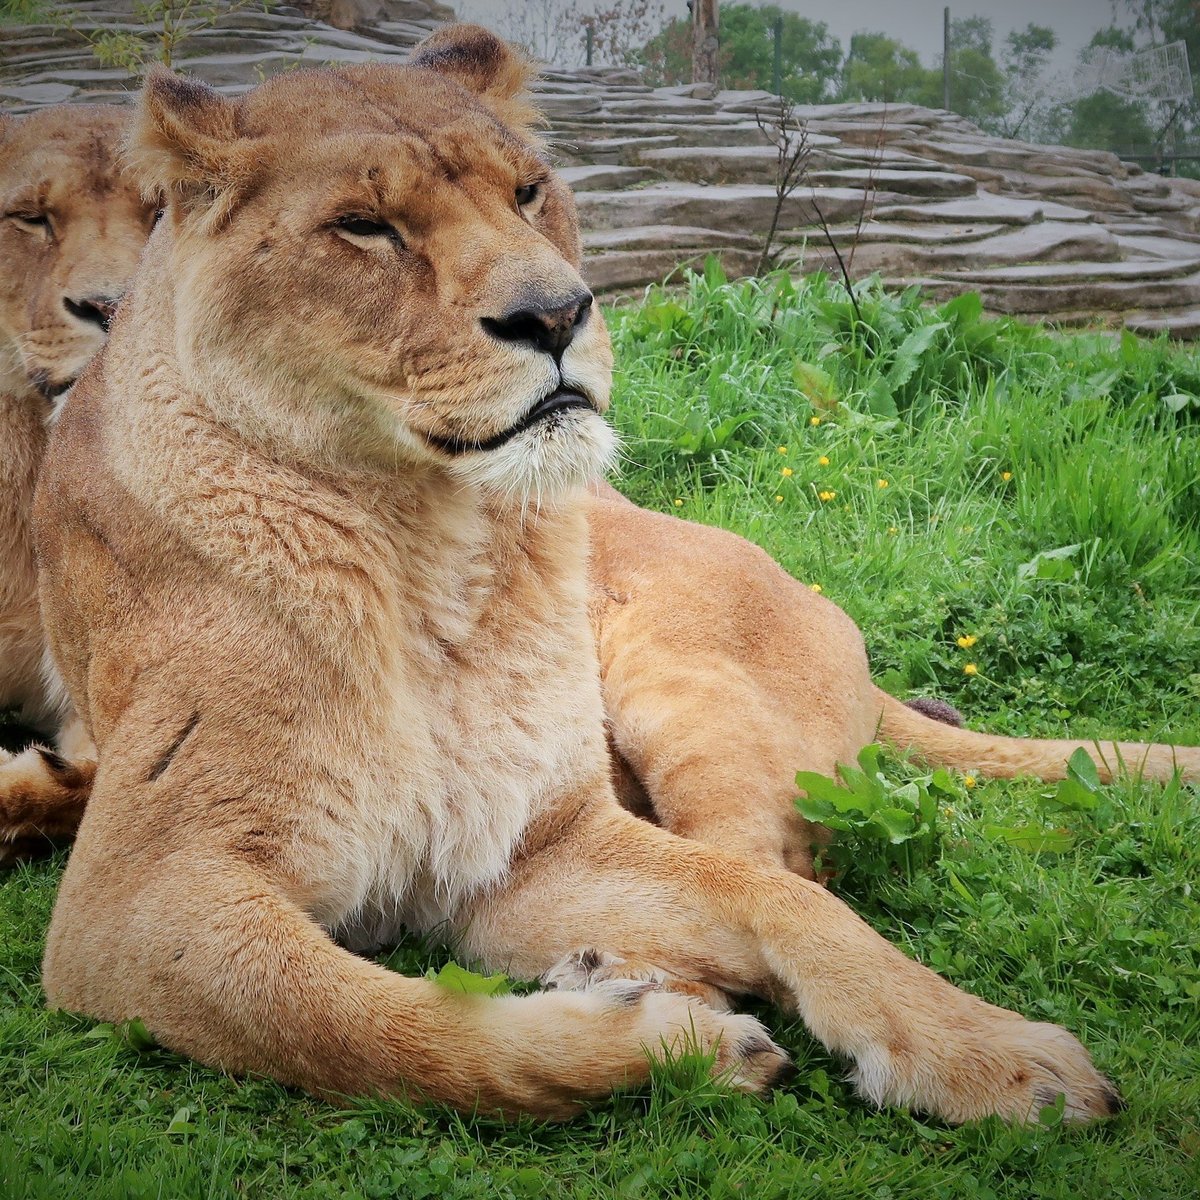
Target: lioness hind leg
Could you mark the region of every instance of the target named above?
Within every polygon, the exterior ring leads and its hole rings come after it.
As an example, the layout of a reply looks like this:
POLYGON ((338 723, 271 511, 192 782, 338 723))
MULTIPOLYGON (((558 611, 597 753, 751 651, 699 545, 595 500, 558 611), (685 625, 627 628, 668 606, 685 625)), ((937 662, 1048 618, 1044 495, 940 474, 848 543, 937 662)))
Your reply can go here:
POLYGON ((1032 1022, 966 994, 898 951, 819 885, 777 868, 762 868, 644 823, 610 803, 586 811, 559 841, 515 866, 508 886, 479 901, 464 919, 463 944, 471 956, 530 975, 552 971, 554 979, 587 987, 594 972, 559 964, 581 944, 608 952, 612 971, 622 959, 655 964, 668 976, 691 978, 733 993, 753 993, 776 1000, 799 1015, 825 1047, 851 1058, 860 1092, 874 1102, 906 1104, 956 1122, 995 1114, 1023 1122, 1063 1094, 1068 1119, 1085 1120, 1116 1112, 1120 1100, 1079 1043, 1062 1028, 1032 1022))

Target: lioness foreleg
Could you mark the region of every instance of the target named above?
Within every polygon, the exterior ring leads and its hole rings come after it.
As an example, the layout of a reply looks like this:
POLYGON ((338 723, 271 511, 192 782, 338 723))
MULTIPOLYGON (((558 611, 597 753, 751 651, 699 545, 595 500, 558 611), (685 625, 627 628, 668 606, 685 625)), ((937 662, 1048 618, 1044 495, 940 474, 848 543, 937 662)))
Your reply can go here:
POLYGON ((463 1108, 564 1118, 613 1088, 647 1078, 651 1055, 698 1041, 744 1089, 765 1089, 789 1062, 751 1017, 713 1011, 692 997, 660 991, 652 983, 614 979, 592 992, 551 991, 523 998, 467 996, 425 980, 404 977, 341 949, 306 911, 314 883, 298 883, 282 862, 295 848, 276 854, 268 830, 237 811, 244 798, 187 797, 174 809, 129 778, 121 782, 103 773, 65 874, 48 937, 43 980, 50 1003, 113 1022, 138 1017, 163 1045, 234 1073, 261 1073, 321 1095, 374 1094, 438 1100, 463 1108), (207 808, 214 815, 202 826, 196 816, 207 808))
POLYGON ((781 869, 753 864, 646 824, 610 803, 587 810, 560 840, 516 866, 509 886, 475 905, 464 930, 466 951, 494 965, 580 987, 620 974, 620 958, 658 964, 667 974, 693 978, 733 993, 756 993, 797 1012, 825 1047, 851 1058, 859 1090, 873 1102, 905 1104, 958 1122, 995 1114, 1018 1121, 1036 1119, 1039 1109, 1064 1093, 1068 1118, 1083 1120, 1116 1112, 1119 1098, 1072 1035, 1057 1026, 1033 1022, 960 991, 892 946, 822 887, 781 869))

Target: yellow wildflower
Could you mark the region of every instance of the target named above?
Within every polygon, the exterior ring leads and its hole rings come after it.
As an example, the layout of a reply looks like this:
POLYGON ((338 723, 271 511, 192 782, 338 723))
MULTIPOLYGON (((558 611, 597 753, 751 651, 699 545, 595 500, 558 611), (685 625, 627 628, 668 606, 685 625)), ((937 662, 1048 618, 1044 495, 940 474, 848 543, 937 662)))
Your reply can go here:
POLYGON ((1005 471, 1001 473, 1001 477, 1002 481, 1007 482, 1011 481, 1013 477, 1013 473, 1010 471, 1005 471))
POLYGON ((781 445, 777 447, 777 453, 781 455, 786 455, 788 452, 788 447, 785 445, 781 445))
POLYGON ((821 424, 821 418, 815 415, 810 418, 809 424, 814 427, 821 424))
POLYGON ((976 663, 966 663, 963 668, 963 673, 968 676, 974 676, 978 674, 978 668, 976 663))
POLYGON ((677 497, 674 501, 674 507, 681 507, 685 501, 677 497))
POLYGON ((785 478, 791 477, 794 473, 792 468, 788 467, 781 468, 780 474, 785 478))
POLYGON ((820 594, 823 590, 822 586, 818 583, 814 583, 810 585, 810 590, 815 593, 820 594))
POLYGON ((783 502, 784 498, 781 494, 776 494, 774 498, 775 502, 779 503, 783 502))
POLYGON ((899 531, 897 527, 893 526, 889 526, 886 532, 890 535, 897 535, 899 531))
POLYGON ((823 455, 818 458, 818 465, 822 467, 826 467, 830 465, 830 459, 826 456, 823 455))
POLYGON ((889 487, 889 481, 885 479, 879 479, 876 485, 878 489, 885 489, 889 487))
POLYGON ((975 787, 977 782, 974 776, 970 775, 965 776, 963 781, 966 788, 970 789, 975 787))
POLYGON ((977 637, 973 635, 962 635, 957 638, 957 645, 961 648, 968 649, 977 643, 977 637))
POLYGON ((836 498, 837 492, 825 490, 818 493, 819 499, 823 502, 829 502, 836 498))

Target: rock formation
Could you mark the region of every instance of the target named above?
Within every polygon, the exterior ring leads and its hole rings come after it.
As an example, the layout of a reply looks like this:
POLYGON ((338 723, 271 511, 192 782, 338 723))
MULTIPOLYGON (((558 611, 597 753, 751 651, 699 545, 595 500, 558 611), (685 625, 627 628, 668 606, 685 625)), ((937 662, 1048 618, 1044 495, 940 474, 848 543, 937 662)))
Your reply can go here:
MULTIPOLYGON (((806 178, 784 204, 780 226, 781 264, 797 269, 830 269, 833 263, 818 211, 857 278, 877 270, 897 285, 919 283, 938 298, 977 289, 989 310, 1068 323, 1103 323, 1200 339, 1200 182, 1159 178, 1103 152, 1034 145, 991 137, 953 114, 909 105, 847 104, 799 108, 811 149, 806 178)), ((537 88, 551 143, 576 193, 584 229, 588 279, 599 291, 631 291, 713 251, 733 274, 754 270, 775 205, 775 154, 754 119, 778 105, 768 94, 685 87, 650 89, 628 70, 583 69, 574 72, 546 71, 537 88)), ((312 17, 293 7, 246 8, 197 33, 182 46, 178 66, 232 93, 297 64, 404 59, 410 47, 449 16, 446 6, 421 0, 303 0, 312 17)), ((20 111, 50 102, 126 99, 137 81, 123 70, 100 67, 80 34, 49 25, 0 28, 0 105, 20 111)), ((133 9, 129 0, 79 0, 74 28, 130 27, 133 9)))

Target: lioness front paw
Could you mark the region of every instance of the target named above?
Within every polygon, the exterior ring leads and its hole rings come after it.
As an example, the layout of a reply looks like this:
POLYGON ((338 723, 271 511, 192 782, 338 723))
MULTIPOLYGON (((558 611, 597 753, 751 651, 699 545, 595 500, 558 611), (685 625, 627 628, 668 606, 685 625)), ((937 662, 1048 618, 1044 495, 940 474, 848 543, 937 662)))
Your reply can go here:
POLYGON ((47 851, 56 843, 73 836, 85 809, 95 771, 95 763, 88 761, 70 762, 45 747, 35 745, 17 754, 0 751, 0 868, 47 851))
POLYGON ((723 992, 700 983, 680 979, 659 968, 590 949, 581 949, 567 956, 543 975, 542 981, 547 987, 613 997, 614 1001, 637 1009, 640 1038, 653 1055, 691 1051, 714 1055, 713 1074, 737 1090, 765 1093, 791 1079, 795 1069, 787 1053, 773 1041, 765 1027, 753 1017, 727 1011, 728 1000, 723 992), (704 1002, 690 987, 714 993, 723 1006, 719 1010, 704 1002))
POLYGON ((1124 1107, 1118 1091, 1095 1067, 1088 1052, 1072 1034, 1057 1025, 1027 1021, 1019 1015, 978 1001, 978 1008, 965 1014, 946 1014, 950 1019, 938 1032, 932 1052, 922 1058, 907 1051, 902 1037, 891 1050, 861 1055, 852 1077, 862 1093, 877 1103, 904 1104, 958 1123, 995 1115, 1016 1123, 1034 1123, 1042 1109, 1054 1105, 1060 1095, 1064 1097, 1063 1118, 1073 1122, 1085 1122, 1114 1115, 1124 1107))
POLYGON ((543 986, 565 990, 581 990, 593 987, 604 981, 618 979, 642 981, 653 984, 662 990, 677 992, 693 996, 717 1011, 732 1011, 733 1005, 728 995, 717 987, 676 975, 656 965, 589 948, 581 948, 567 955, 541 977, 543 986))

